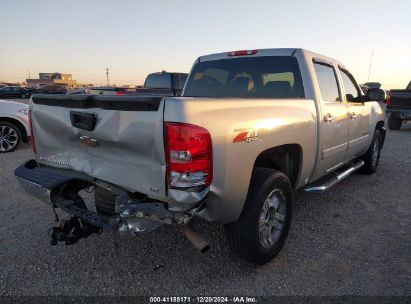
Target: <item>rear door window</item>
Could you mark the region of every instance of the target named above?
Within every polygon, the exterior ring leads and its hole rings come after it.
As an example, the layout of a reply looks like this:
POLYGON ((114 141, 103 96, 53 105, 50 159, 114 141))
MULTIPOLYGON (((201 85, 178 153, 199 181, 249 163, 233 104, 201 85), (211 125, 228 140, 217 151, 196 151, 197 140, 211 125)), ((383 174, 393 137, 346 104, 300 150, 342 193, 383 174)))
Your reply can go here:
POLYGON ((217 60, 200 62, 195 65, 187 81, 184 96, 197 97, 230 97, 253 98, 303 98, 305 97, 301 74, 296 57, 286 56, 260 56, 262 57, 236 58, 232 58, 217 60))

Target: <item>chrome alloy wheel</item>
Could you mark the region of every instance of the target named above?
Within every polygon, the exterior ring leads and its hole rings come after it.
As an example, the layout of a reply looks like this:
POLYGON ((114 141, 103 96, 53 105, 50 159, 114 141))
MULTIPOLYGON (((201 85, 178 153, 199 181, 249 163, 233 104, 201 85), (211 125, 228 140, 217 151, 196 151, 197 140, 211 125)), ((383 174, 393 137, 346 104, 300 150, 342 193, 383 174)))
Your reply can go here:
POLYGON ((15 129, 12 128, 8 126, 3 125, 1 126, 0 127, 0 151, 3 152, 7 152, 15 148, 18 142, 18 135, 15 129))
POLYGON ((259 225, 259 236, 261 245, 266 249, 270 249, 279 239, 282 231, 285 225, 285 221, 287 209, 287 205, 285 196, 281 189, 274 189, 268 196, 264 203, 260 214, 259 225))

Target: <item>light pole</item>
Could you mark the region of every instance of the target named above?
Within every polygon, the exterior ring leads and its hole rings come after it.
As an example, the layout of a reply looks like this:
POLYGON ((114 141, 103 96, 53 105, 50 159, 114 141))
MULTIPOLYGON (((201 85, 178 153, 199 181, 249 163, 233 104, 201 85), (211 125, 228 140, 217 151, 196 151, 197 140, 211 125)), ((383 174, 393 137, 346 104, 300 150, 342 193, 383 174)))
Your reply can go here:
POLYGON ((108 86, 110 86, 109 79, 109 69, 107 66, 106 71, 107 85, 108 86))
POLYGON ((368 77, 367 81, 371 80, 370 79, 370 76, 372 64, 373 58, 374 50, 372 49, 370 60, 369 70, 368 73, 368 77))

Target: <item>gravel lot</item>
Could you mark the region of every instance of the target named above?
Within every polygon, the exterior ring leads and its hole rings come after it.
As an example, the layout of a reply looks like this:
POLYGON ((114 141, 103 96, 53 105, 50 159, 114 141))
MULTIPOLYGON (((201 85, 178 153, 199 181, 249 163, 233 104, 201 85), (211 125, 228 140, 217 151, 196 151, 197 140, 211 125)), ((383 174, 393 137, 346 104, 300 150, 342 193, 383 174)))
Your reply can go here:
POLYGON ((411 126, 410 122, 402 130, 388 132, 378 172, 373 176, 353 175, 326 194, 317 195, 297 193, 292 228, 285 246, 277 258, 267 265, 260 267, 249 265, 231 254, 224 240, 223 226, 197 221, 198 230, 211 242, 211 249, 205 254, 198 253, 185 238, 181 228, 173 226, 164 226, 144 237, 123 236, 119 238, 119 248, 115 248, 112 235, 109 231, 100 236, 94 235, 71 246, 60 245, 53 247, 48 244, 47 229, 54 224, 51 208, 25 194, 20 188, 13 174, 13 169, 32 156, 30 145, 25 145, 12 154, 0 154, 0 295, 197 295, 411 295, 411 126))

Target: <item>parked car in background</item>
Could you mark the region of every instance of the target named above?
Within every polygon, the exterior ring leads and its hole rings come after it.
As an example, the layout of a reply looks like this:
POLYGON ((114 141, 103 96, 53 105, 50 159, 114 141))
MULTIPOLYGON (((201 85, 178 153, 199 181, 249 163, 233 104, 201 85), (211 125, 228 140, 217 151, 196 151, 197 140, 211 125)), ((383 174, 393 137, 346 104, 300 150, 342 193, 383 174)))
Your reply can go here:
POLYGON ((31 90, 26 89, 18 86, 7 86, 0 88, 0 98, 27 98, 31 96, 31 90))
POLYGON ((144 94, 164 96, 181 96, 182 91, 188 76, 188 73, 176 73, 163 71, 161 72, 152 73, 147 76, 143 87, 139 88, 136 88, 136 93, 140 94, 144 94))
POLYGON ((64 94, 68 93, 68 88, 62 85, 43 85, 38 88, 34 89, 32 93, 53 94, 64 94))
POLYGON ((84 94, 97 95, 120 96, 144 95, 163 96, 180 96, 186 80, 188 74, 182 73, 173 73, 162 71, 164 72, 152 73, 147 76, 143 87, 130 88, 118 87, 93 87, 88 89, 84 92, 72 92, 68 94, 84 94))
POLYGON ((386 107, 386 111, 388 118, 388 125, 389 129, 394 130, 399 130, 403 124, 410 120, 411 120, 411 80, 405 90, 401 90, 397 89, 389 91, 388 96, 385 102, 387 106, 386 107))
POLYGON ((35 158, 16 168, 15 174, 23 188, 29 193, 56 208, 60 208, 73 216, 50 231, 51 244, 56 245, 60 241, 70 244, 103 228, 136 235, 149 232, 162 225, 171 224, 185 225, 185 234, 201 252, 207 250, 208 243, 190 227, 191 219, 196 216, 211 221, 225 224, 228 240, 234 252, 246 260, 256 264, 265 264, 277 255, 284 244, 290 227, 293 201, 293 191, 299 189, 313 193, 326 191, 357 170, 369 175, 376 172, 385 137, 384 114, 379 103, 385 95, 381 89, 370 89, 364 96, 349 70, 341 63, 328 57, 301 49, 266 49, 222 53, 203 56, 196 60, 184 89, 183 97, 148 96, 139 94, 125 98, 114 96, 37 95, 32 97, 31 112, 35 158), (89 210, 78 193, 83 189, 95 188, 95 200, 96 212, 89 210))
POLYGON ((68 92, 67 94, 89 94, 89 88, 79 88, 68 92))
POLYGON ((119 96, 126 95, 128 90, 127 88, 115 87, 92 87, 85 91, 86 94, 95 95, 102 95, 115 96, 119 96))
POLYGON ((12 101, 6 100, 0 100, 0 153, 5 153, 14 151, 18 146, 22 142, 29 143, 30 129, 29 125, 28 116, 29 106, 24 104, 12 101))

